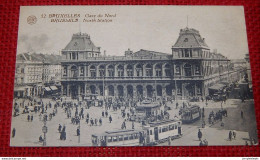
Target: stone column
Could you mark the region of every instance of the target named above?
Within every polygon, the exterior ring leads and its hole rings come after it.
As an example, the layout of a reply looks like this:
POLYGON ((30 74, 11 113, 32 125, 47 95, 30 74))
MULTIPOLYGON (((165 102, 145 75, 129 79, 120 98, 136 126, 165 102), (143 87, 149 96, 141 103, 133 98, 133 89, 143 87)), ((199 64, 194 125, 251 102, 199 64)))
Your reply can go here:
POLYGON ((147 97, 147 90, 146 85, 142 85, 143 87, 143 97, 147 97))
POLYGON ((70 90, 69 92, 70 88, 70 85, 68 83, 67 86, 66 85, 67 88, 67 92, 66 94, 69 98, 70 94, 70 90))
POLYGON ((137 76, 136 67, 137 64, 136 64, 134 65, 133 66, 133 77, 136 77, 137 76))
POLYGON ((184 83, 181 84, 182 90, 182 95, 181 99, 183 99, 185 95, 184 94, 184 83))
POLYGON ((166 73, 165 75, 165 65, 162 65, 162 77, 165 77, 166 73))
POLYGON ((112 85, 114 86, 114 96, 117 97, 118 97, 117 86, 116 84, 112 85))
POLYGON ((81 92, 80 91, 81 87, 79 83, 77 87, 78 87, 78 97, 79 97, 81 92))
POLYGON ((166 89, 165 85, 162 85, 162 96, 165 97, 166 97, 166 89))

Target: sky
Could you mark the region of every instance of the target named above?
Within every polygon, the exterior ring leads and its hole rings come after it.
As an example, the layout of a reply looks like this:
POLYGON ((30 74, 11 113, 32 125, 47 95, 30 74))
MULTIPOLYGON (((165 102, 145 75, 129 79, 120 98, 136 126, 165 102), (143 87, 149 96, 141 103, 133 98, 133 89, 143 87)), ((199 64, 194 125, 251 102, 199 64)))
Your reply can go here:
POLYGON ((17 53, 31 52, 51 54, 59 54, 61 50, 65 48, 74 33, 80 32, 89 34, 93 43, 100 48, 102 53, 106 50, 106 55, 115 55, 122 56, 128 48, 134 52, 143 49, 171 54, 171 48, 177 40, 180 30, 186 27, 193 28, 199 31, 202 36, 211 50, 217 49, 217 51, 230 59, 235 59, 244 58, 245 54, 248 53, 248 48, 246 30, 244 15, 244 10, 242 6, 25 6, 20 8, 19 30, 18 35, 17 53), (80 14, 79 22, 62 22, 58 23, 50 22, 49 14, 80 14), (86 14, 93 15, 103 15, 107 14, 116 15, 110 23, 92 22, 83 22, 84 18, 89 20, 92 18, 85 18, 86 14), (27 24, 27 18, 32 15, 36 16, 37 20, 35 24, 27 24), (44 13, 46 18, 40 18, 44 13))

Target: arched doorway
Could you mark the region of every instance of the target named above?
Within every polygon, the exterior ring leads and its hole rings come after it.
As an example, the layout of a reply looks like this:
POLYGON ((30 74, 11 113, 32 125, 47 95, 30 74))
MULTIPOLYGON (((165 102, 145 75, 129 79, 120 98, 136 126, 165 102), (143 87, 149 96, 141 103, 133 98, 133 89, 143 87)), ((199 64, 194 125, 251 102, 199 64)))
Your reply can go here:
POLYGON ((147 97, 152 98, 153 96, 153 87, 151 85, 147 85, 146 87, 147 91, 147 97))
POLYGON ((118 87, 117 85, 118 97, 123 97, 124 95, 124 91, 122 90, 124 90, 123 86, 119 85, 118 87))
POLYGON ((191 76, 192 74, 192 69, 190 64, 185 64, 184 66, 184 70, 185 76, 191 76))
POLYGON ((100 96, 104 96, 103 87, 103 85, 100 85, 99 88, 99 94, 100 96))
POLYGON ((166 88, 166 95, 168 96, 172 96, 172 86, 171 85, 167 85, 166 88))
POLYGON ((133 86, 129 85, 127 87, 127 97, 131 97, 132 99, 133 95, 133 86))
POLYGON ((96 87, 93 85, 91 85, 90 88, 90 93, 92 94, 96 94, 96 87))
POLYGON ((72 85, 71 86, 71 97, 72 99, 76 99, 78 94, 78 86, 74 84, 72 85))
POLYGON ((143 86, 139 85, 136 87, 137 91, 137 97, 139 98, 143 98, 143 86))
POLYGON ((114 86, 110 85, 109 87, 108 85, 108 95, 110 96, 114 96, 114 86))
POLYGON ((162 86, 161 85, 157 85, 156 88, 157 92, 157 96, 162 96, 162 86))

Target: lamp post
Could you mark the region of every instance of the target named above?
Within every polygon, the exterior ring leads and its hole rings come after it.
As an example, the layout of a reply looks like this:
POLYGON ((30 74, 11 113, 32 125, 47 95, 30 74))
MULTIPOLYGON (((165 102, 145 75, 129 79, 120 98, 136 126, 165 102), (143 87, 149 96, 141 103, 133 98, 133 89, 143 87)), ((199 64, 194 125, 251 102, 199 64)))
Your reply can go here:
POLYGON ((44 137, 43 146, 46 146, 46 134, 48 130, 47 126, 46 125, 46 120, 44 117, 44 126, 42 128, 42 132, 44 133, 44 137))

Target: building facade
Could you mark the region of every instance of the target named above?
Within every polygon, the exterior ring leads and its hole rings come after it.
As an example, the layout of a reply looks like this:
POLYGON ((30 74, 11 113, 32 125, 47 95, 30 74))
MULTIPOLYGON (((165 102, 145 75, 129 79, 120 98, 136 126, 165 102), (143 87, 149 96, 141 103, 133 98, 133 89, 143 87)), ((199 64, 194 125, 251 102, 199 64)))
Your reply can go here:
POLYGON ((209 94, 208 89, 217 83, 224 82, 229 82, 236 79, 238 71, 231 70, 230 65, 230 60, 220 54, 212 53, 198 31, 194 29, 186 28, 180 30, 179 37, 176 42, 172 47, 172 53, 170 54, 140 49, 140 51, 134 52, 128 49, 123 56, 109 56, 101 55, 100 48, 95 46, 91 40, 89 35, 80 33, 74 34, 71 40, 68 44, 62 51, 62 59, 61 64, 63 72, 61 80, 62 90, 62 94, 69 97, 76 98, 85 96, 89 94, 97 94, 106 97, 121 97, 136 98, 143 97, 160 98, 160 97, 177 99, 189 99, 193 97, 204 97, 209 94), (233 79, 229 78, 233 75, 233 79))
POLYGON ((25 53, 17 55, 16 62, 15 79, 14 96, 17 97, 22 97, 37 96, 41 94, 42 88, 42 61, 36 57, 27 53, 25 53))

